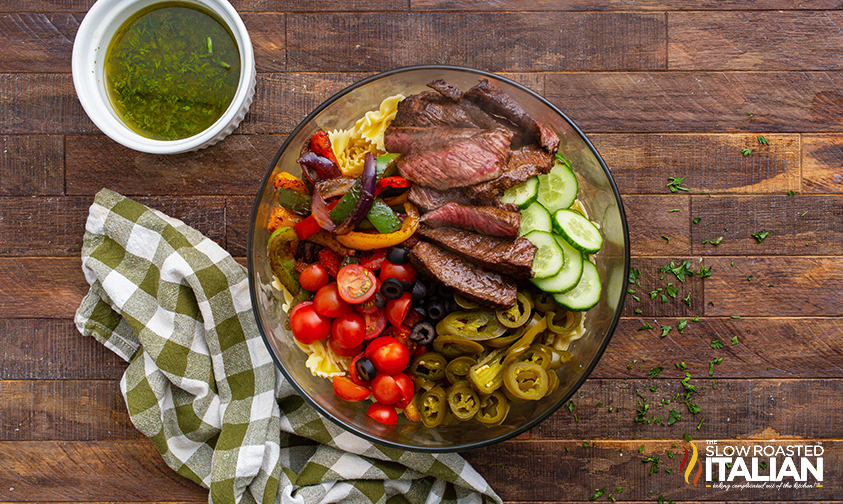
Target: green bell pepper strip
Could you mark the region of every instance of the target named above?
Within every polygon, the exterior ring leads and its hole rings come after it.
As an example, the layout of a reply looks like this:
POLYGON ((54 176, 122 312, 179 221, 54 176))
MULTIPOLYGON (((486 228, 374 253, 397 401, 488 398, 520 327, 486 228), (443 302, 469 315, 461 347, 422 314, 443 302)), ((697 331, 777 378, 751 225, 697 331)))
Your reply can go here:
POLYGON ((298 246, 299 240, 295 230, 291 227, 283 227, 274 231, 270 236, 268 243, 268 256, 273 274, 278 278, 281 283, 293 297, 297 297, 303 289, 299 282, 299 274, 295 268, 295 252, 298 246))
POLYGON ((305 216, 305 217, 311 214, 312 199, 310 195, 288 188, 281 187, 277 189, 278 193, 278 200, 280 205, 284 208, 299 215, 305 216))
MULTIPOLYGON (((329 214, 331 218, 335 223, 342 223, 354 209, 361 196, 362 181, 359 176, 348 191, 339 201, 329 214)), ((376 174, 375 176, 376 182, 381 179, 389 166, 401 155, 399 154, 390 153, 379 156, 376 160, 376 174)))
POLYGON ((372 206, 367 214, 367 218, 378 231, 383 234, 392 233, 397 231, 402 227, 402 222, 395 213, 380 197, 374 199, 372 206))

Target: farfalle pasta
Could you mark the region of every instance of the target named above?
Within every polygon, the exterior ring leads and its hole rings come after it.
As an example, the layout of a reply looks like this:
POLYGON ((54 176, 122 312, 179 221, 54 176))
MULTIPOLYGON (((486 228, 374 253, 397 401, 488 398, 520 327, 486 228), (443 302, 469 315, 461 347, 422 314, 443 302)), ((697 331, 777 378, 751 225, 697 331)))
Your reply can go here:
POLYGON ((335 130, 328 132, 332 147, 340 168, 344 175, 354 177, 358 176, 362 173, 365 155, 370 152, 379 155, 385 153, 384 138, 384 132, 397 113, 397 105, 404 97, 401 93, 384 99, 377 110, 367 112, 352 128, 343 130, 335 130))

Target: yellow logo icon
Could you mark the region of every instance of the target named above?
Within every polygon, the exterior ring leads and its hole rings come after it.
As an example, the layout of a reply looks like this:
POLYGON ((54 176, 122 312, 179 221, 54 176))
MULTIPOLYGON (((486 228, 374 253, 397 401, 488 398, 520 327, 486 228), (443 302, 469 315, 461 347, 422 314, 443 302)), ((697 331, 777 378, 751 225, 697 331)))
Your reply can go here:
POLYGON ((692 452, 690 454, 690 461, 689 458, 689 452, 687 448, 684 448, 685 453, 682 461, 680 465, 680 471, 684 471, 684 478, 687 484, 691 484, 690 476, 695 466, 696 466, 697 470, 696 474, 693 480, 693 484, 696 488, 699 479, 702 473, 702 465, 698 458, 698 450, 694 443, 691 441, 692 452))

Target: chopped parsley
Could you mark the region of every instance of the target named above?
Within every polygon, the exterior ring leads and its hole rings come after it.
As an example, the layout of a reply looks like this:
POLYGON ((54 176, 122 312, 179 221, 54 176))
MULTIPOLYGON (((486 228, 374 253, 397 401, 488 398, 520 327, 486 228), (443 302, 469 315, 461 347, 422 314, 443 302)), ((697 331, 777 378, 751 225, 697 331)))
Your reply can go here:
POLYGON ((804 217, 808 212, 807 210, 801 214, 801 217, 804 217))
POLYGON ((685 433, 684 432, 683 437, 684 440, 689 442, 692 441, 693 438, 687 433, 685 433))
POLYGON ((683 300, 688 307, 691 307, 691 294, 689 293, 683 300))
POLYGON ((722 242, 723 238, 722 236, 721 236, 714 240, 703 240, 702 245, 710 244, 716 246, 717 246, 722 242))
POLYGON ((673 213, 682 211, 679 209, 672 209, 667 212, 669 213, 673 213))
POLYGON ((659 374, 660 372, 664 370, 663 366, 659 365, 651 369, 647 374, 648 378, 652 379, 656 378, 659 374))
POLYGON ((766 469, 768 467, 768 463, 764 461, 760 461, 759 464, 759 465, 762 469, 766 469))
POLYGON ((660 462, 659 457, 647 457, 642 460, 642 464, 651 463, 649 471, 649 475, 653 475, 654 473, 659 472, 660 466, 660 462))
POLYGON ((723 359, 721 356, 720 358, 716 358, 711 361, 710 363, 709 372, 709 376, 713 376, 714 372, 714 366, 722 363, 723 359))
POLYGON ((660 337, 664 337, 668 335, 668 333, 672 330, 673 326, 671 325, 661 325, 662 335, 661 333, 660 337))
POLYGON ((738 338, 739 337, 735 336, 731 339, 731 344, 733 345, 737 345, 738 343, 738 338))
POLYGON ((644 445, 643 444, 639 447, 638 451, 639 453, 643 453, 644 449, 644 445))
POLYGON ((738 319, 742 318, 738 315, 734 315, 729 318, 736 319, 738 319))
POLYGON ((705 268, 707 267, 702 267, 700 271, 699 275, 701 279, 704 278, 712 276, 712 267, 705 268))
POLYGON ((634 268, 630 268, 629 277, 628 279, 630 284, 634 284, 639 280, 640 276, 641 275, 640 270, 634 268))
POLYGON ((648 323, 646 323, 639 328, 638 327, 638 331, 649 330, 651 330, 655 328, 648 323))
POLYGON ((667 425, 672 425, 678 421, 681 420, 681 415, 678 411, 671 409, 669 413, 669 416, 667 420, 667 425))
POLYGON ((665 288, 665 293, 671 297, 675 299, 679 291, 677 288, 673 287, 673 285, 672 284, 668 284, 665 288))
POLYGON ((698 218, 694 218, 693 221, 694 224, 697 224, 702 220, 701 217, 696 217, 698 218))
POLYGON ((788 196, 794 196, 795 194, 796 193, 792 190, 789 190, 788 192, 788 196))
POLYGON ((639 308, 635 308, 634 311, 635 314, 641 314, 644 312, 639 308))
POLYGON ((593 501, 597 499, 602 496, 605 492, 605 487, 600 489, 595 489, 595 494, 588 500, 593 501))
POLYGON ((745 157, 751 155, 752 151, 751 149, 747 148, 743 148, 741 151, 742 155, 745 157))
POLYGON ((687 321, 685 318, 681 318, 679 322, 677 328, 680 334, 683 334, 683 332, 687 325, 687 321))
POLYGON ((757 138, 758 142, 762 145, 769 146, 769 142, 764 136, 760 135, 757 138))
POLYGON ((680 370, 686 370, 687 368, 686 364, 683 362, 679 362, 681 363, 675 363, 675 367, 680 370))
POLYGON ((667 186, 669 190, 673 193, 680 191, 689 191, 688 188, 681 187, 682 182, 684 181, 685 177, 668 177, 668 182, 667 186))
POLYGON ((754 234, 750 235, 756 239, 758 243, 760 243, 770 234, 767 230, 762 230, 757 233, 752 233, 754 234))
POLYGON ((722 341, 718 339, 712 339, 710 344, 711 348, 716 349, 720 349, 724 347, 724 345, 722 341))
POLYGON ((670 242, 670 238, 668 236, 662 235, 661 238, 665 239, 667 242, 668 243, 670 242))

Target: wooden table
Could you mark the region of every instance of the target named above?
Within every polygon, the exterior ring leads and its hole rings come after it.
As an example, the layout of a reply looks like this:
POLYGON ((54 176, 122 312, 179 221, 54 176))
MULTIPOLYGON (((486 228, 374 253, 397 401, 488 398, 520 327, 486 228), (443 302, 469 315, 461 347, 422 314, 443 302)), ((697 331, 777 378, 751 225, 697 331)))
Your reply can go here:
POLYGON ((125 365, 93 340, 79 336, 71 319, 87 286, 80 269, 79 255, 86 212, 96 190, 109 187, 187 221, 239 257, 244 256, 247 224, 254 193, 276 149, 301 118, 332 93, 372 73, 411 64, 454 64, 486 69, 519 81, 551 100, 587 132, 615 175, 629 219, 634 266, 642 278, 606 353, 569 412, 565 407, 526 436, 466 455, 507 502, 587 501, 602 487, 617 500, 654 501, 661 495, 679 501, 829 501, 840 497, 843 411, 843 322, 843 17, 838 0, 683 1, 679 0, 499 0, 487 3, 468 0, 235 1, 253 39, 259 75, 255 102, 236 134, 199 153, 164 157, 132 152, 99 133, 82 110, 72 86, 70 59, 73 38, 91 0, 0 0, 0 385, 0 502, 205 501, 206 492, 166 468, 152 444, 131 426, 117 384, 125 365), (678 466, 686 432, 696 440, 785 439, 823 441, 825 486, 803 490, 718 490, 685 484, 678 466), (673 279, 660 280, 660 266, 685 259, 712 269, 711 278, 690 278, 666 304, 648 294, 673 279), (679 361, 690 371, 702 412, 693 417, 683 404, 657 405, 681 390, 679 361), (635 423, 640 389, 664 422, 635 423), (651 475, 645 457, 660 457, 660 471, 651 475), (684 177, 683 190, 669 191, 669 177, 684 177), (683 416, 674 426, 664 424, 672 407, 683 416), (646 372, 659 365, 666 368, 652 381, 646 372), (770 235, 760 243, 751 235, 763 229, 770 235), (713 338, 725 343, 722 349, 710 348, 713 338), (661 325, 674 327, 661 339, 661 325))

